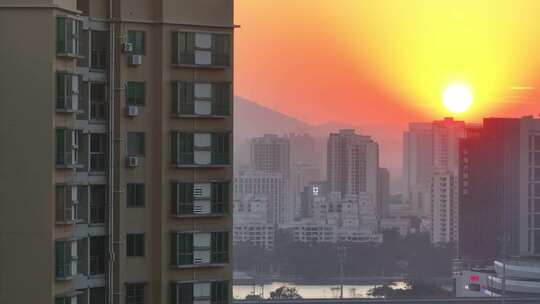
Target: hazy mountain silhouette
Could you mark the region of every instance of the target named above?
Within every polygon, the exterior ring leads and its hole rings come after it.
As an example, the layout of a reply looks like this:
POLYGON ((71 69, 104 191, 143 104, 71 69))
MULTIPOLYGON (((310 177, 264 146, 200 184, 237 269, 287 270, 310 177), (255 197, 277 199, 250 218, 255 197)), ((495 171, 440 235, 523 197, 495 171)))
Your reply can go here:
MULTIPOLYGON (((345 128, 356 129, 357 133, 366 135, 370 135, 379 143, 380 149, 380 161, 381 165, 390 169, 393 181, 401 177, 402 147, 402 134, 404 126, 388 124, 363 124, 360 122, 356 125, 339 122, 331 122, 315 125, 302 121, 298 119, 263 106, 253 101, 237 96, 235 99, 235 133, 236 159, 241 161, 249 158, 248 150, 247 139, 269 133, 281 135, 289 133, 307 133, 314 137, 322 139, 328 137, 328 134, 345 128)), ((396 189, 397 185, 394 183, 392 188, 396 189)))

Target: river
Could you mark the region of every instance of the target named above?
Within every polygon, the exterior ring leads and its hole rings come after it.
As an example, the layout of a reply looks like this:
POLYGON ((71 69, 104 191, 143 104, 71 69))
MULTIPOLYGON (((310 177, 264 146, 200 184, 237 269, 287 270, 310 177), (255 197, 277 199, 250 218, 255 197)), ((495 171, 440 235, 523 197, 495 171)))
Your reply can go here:
MULTIPOLYGON (((236 299, 243 299, 250 294, 256 294, 260 295, 264 292, 264 298, 269 298, 271 292, 284 285, 296 288, 299 294, 305 299, 316 298, 338 298, 340 293, 339 285, 307 285, 278 282, 271 282, 273 283, 255 286, 251 285, 233 285, 233 297, 236 299)), ((343 294, 344 298, 357 298, 368 297, 367 292, 376 285, 344 285, 344 289, 343 294)), ((395 288, 404 288, 405 284, 401 282, 400 283, 396 283, 395 288)))

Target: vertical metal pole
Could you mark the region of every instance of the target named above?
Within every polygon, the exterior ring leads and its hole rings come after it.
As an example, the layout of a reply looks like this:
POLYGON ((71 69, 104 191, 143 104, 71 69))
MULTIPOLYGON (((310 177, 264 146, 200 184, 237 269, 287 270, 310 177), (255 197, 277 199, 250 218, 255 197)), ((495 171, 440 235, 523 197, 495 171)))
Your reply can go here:
POLYGON ((108 249, 109 253, 108 274, 108 304, 114 304, 114 267, 116 258, 114 252, 114 202, 115 188, 114 184, 115 176, 115 139, 115 105, 115 90, 116 86, 115 81, 115 59, 116 40, 115 26, 113 14, 113 0, 109 0, 108 3, 109 8, 108 17, 109 27, 108 25, 109 35, 109 78, 108 76, 109 82, 109 130, 108 134, 109 138, 108 143, 109 158, 108 183, 108 224, 109 244, 108 249))
POLYGON ((342 245, 341 245, 337 247, 338 251, 338 256, 340 267, 340 299, 343 299, 343 288, 344 282, 343 284, 344 276, 344 261, 346 253, 346 247, 342 245))

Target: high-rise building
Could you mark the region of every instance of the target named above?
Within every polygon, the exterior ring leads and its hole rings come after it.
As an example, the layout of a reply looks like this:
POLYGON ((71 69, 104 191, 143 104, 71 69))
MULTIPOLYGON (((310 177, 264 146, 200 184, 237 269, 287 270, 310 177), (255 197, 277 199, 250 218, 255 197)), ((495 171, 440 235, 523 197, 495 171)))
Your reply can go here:
POLYGON ((234 179, 234 194, 239 197, 248 195, 257 196, 266 196, 268 204, 267 219, 268 223, 275 225, 282 224, 287 222, 293 220, 294 212, 293 206, 291 204, 287 204, 287 185, 281 173, 274 173, 259 171, 249 169, 247 170, 239 170, 234 179))
POLYGON ((383 217, 389 216, 389 209, 388 205, 390 200, 390 173, 388 169, 384 168, 379 168, 378 173, 378 194, 377 196, 378 200, 377 205, 378 213, 383 217))
POLYGON ((433 136, 432 141, 433 146, 431 191, 430 195, 431 207, 430 215, 431 223, 431 239, 433 243, 443 243, 456 242, 458 238, 458 186, 456 181, 458 176, 459 160, 459 140, 465 136, 465 122, 453 120, 452 118, 445 118, 444 120, 434 121, 432 125, 433 136))
POLYGON ((327 146, 327 176, 330 192, 339 192, 343 196, 351 194, 369 193, 374 201, 377 202, 378 189, 377 185, 378 181, 379 157, 378 144, 372 140, 370 136, 366 136, 355 134, 355 130, 350 129, 339 130, 339 133, 331 133, 328 139, 327 146))
POLYGON ((434 171, 448 171, 454 174, 457 174, 459 165, 458 148, 459 140, 465 136, 465 122, 453 120, 453 118, 444 118, 444 120, 434 121, 432 124, 432 130, 433 134, 432 143, 433 147, 432 166, 434 171))
POLYGON ((531 117, 520 118, 485 118, 482 127, 467 129, 467 136, 460 141, 459 204, 459 254, 462 259, 483 259, 490 260, 505 255, 540 255, 540 218, 536 215, 540 210, 540 120, 531 117))
POLYGON ((410 123, 408 131, 404 132, 403 137, 403 167, 404 195, 404 200, 411 205, 411 207, 417 211, 418 215, 423 216, 429 215, 431 182, 432 175, 433 151, 433 132, 431 123, 410 123))
POLYGON ((431 209, 431 239, 432 243, 445 243, 456 242, 458 237, 458 207, 457 175, 454 174, 448 171, 435 171, 432 176, 431 209))
POLYGON ((0 36, 10 44, 1 47, 0 65, 5 72, 0 73, 0 239, 0 303, 197 303, 201 301, 227 303, 232 300, 230 255, 232 220, 230 215, 232 164, 233 1, 163 0, 0 0, 0 36))
POLYGON ((251 153, 251 167, 255 170, 272 173, 280 173, 286 179, 288 179, 290 172, 290 146, 288 138, 282 137, 272 134, 265 134, 264 136, 251 139, 250 147, 251 153))
POLYGON ((457 240, 458 219, 457 202, 458 189, 455 182, 458 170, 458 145, 459 139, 464 137, 465 121, 457 121, 452 118, 446 118, 430 123, 411 123, 408 131, 404 133, 404 163, 405 199, 416 211, 419 216, 429 219, 431 230, 432 242, 453 242, 457 240))
POLYGON ((267 222, 268 200, 266 196, 262 195, 249 195, 239 195, 234 197, 234 216, 235 218, 233 232, 233 239, 235 243, 244 242, 248 242, 268 250, 273 250, 275 237, 275 226, 267 222))
POLYGON ((320 161, 322 152, 321 149, 323 148, 318 146, 315 138, 314 138, 309 134, 305 133, 301 134, 294 133, 290 133, 284 136, 289 141, 290 147, 290 164, 307 164, 311 165, 320 166, 320 161))

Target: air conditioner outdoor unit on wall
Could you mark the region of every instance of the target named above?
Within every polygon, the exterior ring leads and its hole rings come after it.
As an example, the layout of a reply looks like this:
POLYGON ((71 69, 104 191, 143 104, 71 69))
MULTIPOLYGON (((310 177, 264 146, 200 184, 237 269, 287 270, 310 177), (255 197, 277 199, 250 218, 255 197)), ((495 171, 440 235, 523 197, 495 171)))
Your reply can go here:
POLYGON ((138 157, 133 156, 129 156, 127 159, 127 166, 130 168, 135 168, 139 166, 139 161, 138 157))
POLYGON ((129 65, 134 66, 138 66, 142 64, 142 55, 131 55, 129 58, 129 65))
POLYGON ((139 107, 137 106, 128 106, 126 110, 126 113, 128 117, 135 117, 139 115, 139 107))

